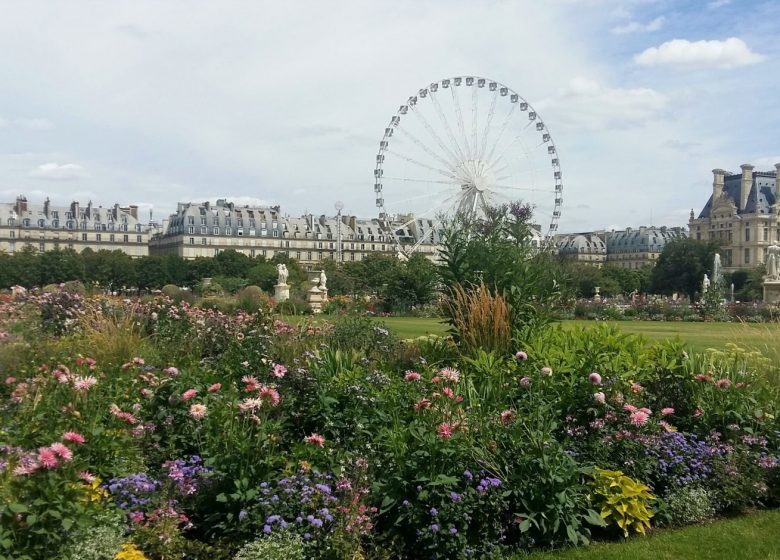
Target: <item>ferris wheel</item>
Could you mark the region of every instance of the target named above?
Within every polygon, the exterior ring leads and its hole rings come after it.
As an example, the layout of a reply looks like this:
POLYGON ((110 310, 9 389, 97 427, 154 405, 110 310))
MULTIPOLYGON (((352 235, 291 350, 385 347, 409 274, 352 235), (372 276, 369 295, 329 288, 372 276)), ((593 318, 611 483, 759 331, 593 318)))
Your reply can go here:
POLYGON ((533 222, 538 224, 539 234, 549 240, 556 230, 562 203, 562 179, 557 150, 550 133, 542 118, 525 99, 505 85, 489 79, 473 76, 462 76, 431 83, 406 100, 391 118, 379 144, 374 173, 374 189, 381 225, 404 253, 414 251, 421 243, 433 241, 437 226, 443 218, 459 212, 469 217, 479 217, 491 206, 518 201, 530 204, 533 209, 533 222), (408 229, 423 225, 424 235, 407 236, 408 229))

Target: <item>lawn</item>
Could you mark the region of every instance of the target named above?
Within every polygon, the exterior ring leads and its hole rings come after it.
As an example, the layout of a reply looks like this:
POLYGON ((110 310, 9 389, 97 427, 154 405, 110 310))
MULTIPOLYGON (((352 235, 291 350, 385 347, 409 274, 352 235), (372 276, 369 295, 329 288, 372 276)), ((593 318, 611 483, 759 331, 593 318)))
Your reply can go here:
POLYGON ((660 531, 656 534, 647 538, 636 538, 620 543, 598 544, 585 548, 556 553, 540 553, 525 557, 534 560, 672 560, 705 558, 711 560, 727 560, 740 559, 761 560, 780 559, 780 511, 774 510, 747 515, 739 518, 720 521, 709 524, 693 526, 671 531, 660 531))

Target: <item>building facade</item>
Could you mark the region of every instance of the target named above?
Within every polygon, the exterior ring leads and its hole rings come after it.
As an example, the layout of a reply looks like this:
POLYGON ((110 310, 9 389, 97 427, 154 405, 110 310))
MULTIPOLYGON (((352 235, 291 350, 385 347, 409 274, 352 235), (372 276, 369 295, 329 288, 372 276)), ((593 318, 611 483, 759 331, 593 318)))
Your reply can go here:
POLYGON ((148 255, 149 227, 138 220, 138 207, 134 205, 123 207, 117 204, 106 208, 93 206, 90 200, 85 207, 75 201, 68 206, 55 206, 47 199, 41 204, 28 203, 26 196, 19 196, 14 203, 0 204, 0 252, 13 253, 29 246, 40 252, 61 248, 70 248, 80 252, 87 248, 94 250, 120 250, 133 257, 139 257, 148 255))
MULTIPOLYGON (((327 259, 338 260, 340 252, 342 262, 357 261, 372 253, 395 255, 397 251, 395 237, 387 233, 386 225, 375 219, 363 219, 346 215, 334 217, 308 215, 297 217, 283 216, 279 206, 239 206, 222 198, 215 203, 179 203, 176 212, 169 217, 165 231, 150 238, 149 249, 152 255, 174 254, 186 259, 201 257, 212 257, 222 251, 231 249, 252 257, 261 256, 270 259, 281 252, 305 265, 312 265, 327 259)), ((437 257, 438 239, 433 220, 405 216, 392 223, 398 241, 404 246, 417 246, 416 250, 434 261, 437 257)))
POLYGON ((560 258, 599 267, 608 265, 631 269, 639 269, 648 265, 654 265, 666 244, 675 239, 687 236, 683 227, 670 227, 641 226, 637 228, 627 228, 623 230, 599 231, 579 233, 557 236, 556 244, 560 258))
POLYGON ((607 247, 604 237, 603 232, 589 232, 585 233, 578 233, 558 236, 556 240, 556 244, 559 256, 563 259, 572 261, 581 262, 594 266, 599 267, 603 266, 607 259, 607 247))
POLYGON ((768 246, 780 241, 780 164, 775 164, 775 171, 754 171, 754 165, 742 164, 740 173, 732 173, 719 169, 713 170, 713 181, 712 194, 697 218, 691 209, 689 228, 691 237, 698 240, 717 240, 723 244, 721 255, 725 270, 732 270, 754 267, 765 262, 768 246))

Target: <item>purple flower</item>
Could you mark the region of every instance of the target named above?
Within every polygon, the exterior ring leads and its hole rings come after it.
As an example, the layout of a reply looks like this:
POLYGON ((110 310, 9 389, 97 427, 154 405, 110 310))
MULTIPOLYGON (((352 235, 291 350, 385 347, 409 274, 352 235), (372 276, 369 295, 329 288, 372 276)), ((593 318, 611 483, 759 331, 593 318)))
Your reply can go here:
POLYGON ((436 525, 435 523, 431 525, 430 526, 430 530, 435 533, 439 531, 439 527, 437 523, 436 525))
POLYGON ((451 527, 449 530, 450 534, 454 535, 457 534, 458 531, 457 530, 455 527, 451 527))
POLYGON ((434 517, 435 517, 438 515, 438 511, 437 509, 432 507, 429 511, 430 515, 434 517))

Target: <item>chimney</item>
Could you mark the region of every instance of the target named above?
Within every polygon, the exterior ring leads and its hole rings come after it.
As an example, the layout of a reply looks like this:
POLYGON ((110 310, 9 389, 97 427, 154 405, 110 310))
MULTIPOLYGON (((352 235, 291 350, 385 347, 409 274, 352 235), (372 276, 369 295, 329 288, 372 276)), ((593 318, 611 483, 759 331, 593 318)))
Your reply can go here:
POLYGON ((776 163, 775 166, 776 171, 775 182, 775 188, 774 190, 776 198, 780 196, 780 163, 776 163))
POLYGON ((43 208, 44 212, 44 214, 48 220, 49 216, 50 206, 50 201, 49 197, 47 197, 44 202, 43 208))
POLYGON ((719 169, 712 169, 713 177, 713 206, 717 200, 717 199, 721 197, 723 193, 724 183, 724 178, 726 171, 719 169))
POLYGON ((27 200, 25 196, 19 195, 16 200, 16 211, 18 215, 22 215, 22 214, 27 212, 27 200))
POLYGON ((130 205, 129 208, 129 212, 132 217, 137 220, 138 218, 138 206, 136 205, 130 205))
POLYGON ((740 195, 740 210, 744 210, 746 207, 749 195, 752 188, 753 178, 753 172, 754 166, 749 164, 744 164, 739 167, 741 167, 742 173, 740 195))

